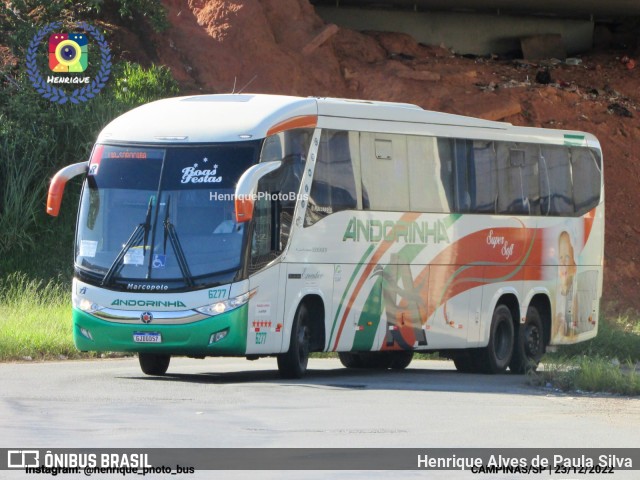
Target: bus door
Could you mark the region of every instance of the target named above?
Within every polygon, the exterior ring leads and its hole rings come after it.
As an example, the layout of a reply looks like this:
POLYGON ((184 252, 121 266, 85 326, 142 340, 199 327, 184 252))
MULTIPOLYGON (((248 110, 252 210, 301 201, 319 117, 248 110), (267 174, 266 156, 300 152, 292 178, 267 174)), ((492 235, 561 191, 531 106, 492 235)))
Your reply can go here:
POLYGON ((284 323, 286 319, 285 305, 286 269, 281 262, 283 254, 286 251, 293 225, 295 210, 304 168, 305 157, 303 154, 309 145, 311 132, 300 131, 295 135, 276 135, 266 138, 262 153, 261 161, 277 160, 281 162, 281 166, 258 181, 256 198, 254 202, 254 214, 249 267, 250 283, 252 289, 257 289, 249 313, 248 338, 247 353, 279 353, 282 347, 283 335, 290 330, 284 323))
POLYGON ((254 214, 249 265, 249 277, 250 291, 256 291, 250 302, 248 316, 247 354, 272 353, 279 352, 282 342, 284 302, 284 295, 279 295, 283 290, 281 283, 285 281, 281 273, 283 266, 278 260, 281 250, 278 233, 280 228, 277 201, 272 201, 266 197, 257 199, 254 205, 254 214))

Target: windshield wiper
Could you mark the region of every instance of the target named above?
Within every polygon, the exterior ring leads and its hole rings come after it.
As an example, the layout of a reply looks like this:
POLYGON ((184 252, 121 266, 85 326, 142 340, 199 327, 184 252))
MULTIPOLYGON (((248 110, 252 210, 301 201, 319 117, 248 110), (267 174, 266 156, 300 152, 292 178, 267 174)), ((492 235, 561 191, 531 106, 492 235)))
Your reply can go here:
POLYGON ((164 227, 164 239, 163 243, 164 255, 166 255, 166 251, 167 239, 169 239, 174 251, 180 270, 185 281, 189 287, 194 287, 194 282, 183 249, 181 245, 174 226, 169 219, 170 205, 171 196, 167 195, 165 219, 163 223, 164 227))
POLYGON ((153 203, 153 197, 150 197, 146 215, 145 222, 137 225, 128 240, 112 263, 102 280, 101 285, 105 286, 109 285, 114 275, 119 271, 122 266, 121 262, 122 262, 126 254, 131 247, 138 244, 143 240, 143 259, 145 254, 151 223, 151 214, 153 203))

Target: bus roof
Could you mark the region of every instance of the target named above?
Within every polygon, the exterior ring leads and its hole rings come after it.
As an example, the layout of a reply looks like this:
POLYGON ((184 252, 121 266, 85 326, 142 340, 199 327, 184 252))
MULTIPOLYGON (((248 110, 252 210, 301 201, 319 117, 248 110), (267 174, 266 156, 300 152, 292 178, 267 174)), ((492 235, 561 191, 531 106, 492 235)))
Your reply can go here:
MULTIPOLYGON (((565 143, 568 136, 574 144, 599 146, 597 139, 589 134, 578 132, 513 126, 513 124, 425 110, 414 104, 330 98, 299 97, 261 94, 219 94, 188 96, 164 99, 143 105, 120 116, 107 125, 99 135, 98 142, 133 143, 192 143, 225 142, 264 138, 276 127, 297 118, 312 118, 321 126, 325 126, 335 120, 355 130, 376 131, 376 127, 401 122, 412 127, 406 133, 427 134, 448 129, 448 136, 456 136, 449 127, 460 127, 466 132, 457 136, 472 134, 467 138, 501 139, 515 141, 545 141, 551 143, 565 143), (358 120, 363 124, 362 128, 357 124, 358 120)), ((394 130, 404 131, 399 124, 394 130)))

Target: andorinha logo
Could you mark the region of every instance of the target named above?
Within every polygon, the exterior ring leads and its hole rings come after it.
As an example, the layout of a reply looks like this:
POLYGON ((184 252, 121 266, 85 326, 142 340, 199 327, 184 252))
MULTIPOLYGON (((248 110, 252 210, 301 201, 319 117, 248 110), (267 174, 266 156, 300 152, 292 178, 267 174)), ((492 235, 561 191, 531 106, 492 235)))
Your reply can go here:
POLYGON ((45 26, 36 33, 29 44, 27 51, 26 65, 28 74, 32 85, 44 98, 59 104, 85 102, 97 95, 105 85, 108 80, 111 69, 111 55, 106 41, 98 29, 84 22, 75 24, 65 32, 60 22, 55 22, 45 26), (86 71, 90 64, 89 59, 90 38, 99 48, 100 54, 91 53, 91 60, 100 66, 93 77, 76 75, 86 71), (38 65, 44 51, 43 42, 48 36, 48 62, 49 72, 44 77, 38 65), (72 91, 66 90, 56 85, 78 85, 76 89, 72 91))
POLYGON ((115 299, 111 304, 111 306, 143 307, 182 307, 186 308, 186 305, 181 301, 168 301, 146 300, 129 300, 115 299))
POLYGON ((432 222, 402 221, 360 220, 353 217, 349 221, 343 236, 343 241, 351 240, 357 242, 363 241, 367 242, 376 243, 382 240, 386 242, 400 242, 401 238, 406 243, 450 243, 446 225, 440 220, 432 222))

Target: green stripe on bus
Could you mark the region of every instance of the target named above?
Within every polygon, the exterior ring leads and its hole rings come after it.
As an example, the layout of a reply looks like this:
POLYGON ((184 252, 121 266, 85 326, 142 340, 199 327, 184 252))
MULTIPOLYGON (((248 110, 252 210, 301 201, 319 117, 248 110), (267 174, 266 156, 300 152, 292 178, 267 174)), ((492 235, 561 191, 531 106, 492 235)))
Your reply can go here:
MULTIPOLYGON (((401 264, 410 266, 418 255, 427 245, 405 245, 398 253, 398 262, 392 262, 371 276, 378 274, 378 278, 374 284, 363 307, 358 323, 358 329, 355 334, 351 351, 368 351, 372 350, 378 328, 381 321, 383 310, 391 305, 383 305, 383 295, 402 296, 402 290, 410 291, 414 286, 403 285, 403 290, 399 286, 400 278, 398 278, 398 265, 401 264), (390 284, 389 280, 395 283, 390 284)), ((396 309, 395 302, 392 302, 396 309)))
POLYGON ((586 146, 586 140, 584 135, 570 134, 565 134, 564 137, 564 143, 565 145, 574 146, 586 146))
POLYGON ((373 250, 375 245, 371 244, 367 249, 361 258, 349 280, 346 287, 344 291, 337 310, 335 316, 332 327, 329 339, 329 345, 333 338, 334 333, 338 318, 346 297, 350 289, 352 284, 363 265, 367 257, 371 254, 373 250))
POLYGON ((372 349, 381 318, 382 310, 383 277, 381 274, 376 280, 364 304, 359 318, 358 325, 354 338, 351 351, 368 351, 372 349))
POLYGON ((462 213, 454 213, 456 214, 451 214, 444 218, 442 221, 446 228, 448 228, 452 225, 459 219, 462 217, 462 213))

